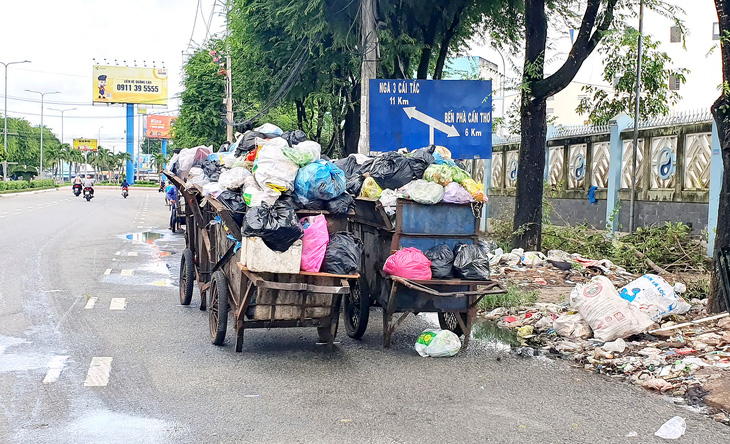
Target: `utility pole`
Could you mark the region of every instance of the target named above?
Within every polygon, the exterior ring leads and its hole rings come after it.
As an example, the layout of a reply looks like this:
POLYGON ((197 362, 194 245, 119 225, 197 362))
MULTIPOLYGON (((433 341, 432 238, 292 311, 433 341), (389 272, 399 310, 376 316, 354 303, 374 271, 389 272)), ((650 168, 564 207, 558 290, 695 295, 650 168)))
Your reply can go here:
MULTIPOLYGON (((8 97, 7 86, 8 82, 7 71, 9 65, 16 64, 30 63, 29 59, 24 61, 6 62, 0 62, 4 67, 5 74, 4 81, 4 147, 4 154, 7 155, 7 141, 8 131, 7 124, 8 120, 7 109, 7 103, 8 97)), ((7 181, 7 160, 4 164, 3 178, 7 181)))
POLYGON ((376 7, 376 0, 361 0, 360 5, 361 27, 361 51, 362 55, 361 76, 360 125, 360 135, 358 145, 358 153, 368 155, 370 150, 369 141, 369 94, 369 81, 376 77, 377 60, 379 43, 378 38, 375 19, 376 7))
POLYGON ((226 43, 227 47, 226 52, 226 103, 227 133, 227 141, 232 144, 234 142, 233 123, 234 119, 233 112, 232 85, 231 62, 229 38, 230 38, 229 29, 229 1, 227 0, 226 3, 226 43))
MULTIPOLYGON (((635 227, 635 210, 636 188, 636 178, 637 162, 638 140, 640 104, 641 82, 642 55, 643 25, 643 0, 640 1, 639 24, 639 30, 637 56, 637 77, 635 104, 634 123, 633 145, 631 194, 629 222, 629 233, 633 232, 635 227)), ((645 182, 648 179, 644 178, 645 182)))
POLYGON ((47 94, 60 94, 60 91, 50 92, 44 92, 25 89, 26 92, 36 93, 40 94, 41 98, 41 121, 40 144, 40 160, 39 177, 42 178, 43 170, 43 140, 44 126, 43 122, 44 110, 44 96, 47 94))
MULTIPOLYGON (((64 114, 66 111, 70 111, 77 110, 76 108, 65 109, 63 110, 59 109, 49 108, 49 110, 57 111, 61 113, 62 130, 61 131, 61 143, 63 146, 64 142, 64 114)), ((64 166, 63 161, 64 160, 60 159, 61 165, 61 176, 64 176, 64 166)), ((70 161, 69 164, 69 180, 70 178, 70 169, 71 171, 70 165, 70 161)))

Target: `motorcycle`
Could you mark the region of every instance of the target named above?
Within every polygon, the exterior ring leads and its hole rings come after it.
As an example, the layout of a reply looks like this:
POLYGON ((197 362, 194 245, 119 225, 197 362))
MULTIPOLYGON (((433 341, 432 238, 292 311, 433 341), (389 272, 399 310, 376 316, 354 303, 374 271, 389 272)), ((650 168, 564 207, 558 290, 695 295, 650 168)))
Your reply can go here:
POLYGON ((158 192, 164 192, 165 190, 165 183, 163 182, 162 181, 158 190, 158 192))
POLYGON ((122 188, 122 196, 126 199, 128 195, 128 191, 127 187, 123 187, 125 188, 122 188))
POLYGON ((94 196, 93 192, 93 188, 89 187, 85 187, 83 191, 84 195, 84 199, 85 197, 88 203, 94 196))
POLYGON ((81 184, 74 184, 73 187, 73 192, 76 197, 77 197, 81 194, 82 190, 82 188, 81 184))

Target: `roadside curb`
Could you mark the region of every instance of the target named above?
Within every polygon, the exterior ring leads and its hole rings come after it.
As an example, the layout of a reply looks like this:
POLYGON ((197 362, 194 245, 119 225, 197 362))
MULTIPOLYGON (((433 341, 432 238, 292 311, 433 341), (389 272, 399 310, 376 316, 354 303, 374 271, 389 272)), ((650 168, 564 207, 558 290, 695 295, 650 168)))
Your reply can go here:
POLYGON ((49 192, 58 191, 63 187, 59 188, 53 188, 41 190, 36 190, 20 191, 16 193, 14 193, 0 194, 0 198, 13 197, 31 194, 37 194, 49 192))

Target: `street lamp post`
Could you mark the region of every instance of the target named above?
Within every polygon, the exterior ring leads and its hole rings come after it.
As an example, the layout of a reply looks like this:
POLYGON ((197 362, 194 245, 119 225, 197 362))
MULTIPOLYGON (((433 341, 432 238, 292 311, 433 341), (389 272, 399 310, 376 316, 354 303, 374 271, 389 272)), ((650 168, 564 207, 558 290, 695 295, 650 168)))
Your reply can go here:
MULTIPOLYGON (((72 111, 77 110, 76 108, 64 109, 63 110, 59 109, 49 108, 49 110, 57 111, 61 113, 62 126, 61 135, 61 144, 64 144, 64 113, 68 111, 72 111)), ((62 159, 61 161, 61 176, 65 175, 64 174, 64 165, 62 159)), ((69 179, 70 177, 70 163, 69 165, 69 179)))
POLYGON ((47 94, 59 94, 61 91, 48 92, 44 92, 26 89, 26 92, 36 93, 40 94, 41 98, 41 124, 40 147, 40 163, 39 174, 42 179, 43 171, 43 138, 44 126, 43 122, 44 110, 44 96, 47 94))
MULTIPOLYGON (((8 119, 7 110, 7 102, 8 98, 7 87, 8 80, 7 73, 8 66, 13 64, 17 64, 30 63, 29 59, 24 61, 6 62, 0 62, 4 67, 4 117, 4 152, 7 156, 7 138, 8 132, 7 123, 8 119)), ((6 173, 7 172, 3 171, 4 177, 6 179, 6 173)))

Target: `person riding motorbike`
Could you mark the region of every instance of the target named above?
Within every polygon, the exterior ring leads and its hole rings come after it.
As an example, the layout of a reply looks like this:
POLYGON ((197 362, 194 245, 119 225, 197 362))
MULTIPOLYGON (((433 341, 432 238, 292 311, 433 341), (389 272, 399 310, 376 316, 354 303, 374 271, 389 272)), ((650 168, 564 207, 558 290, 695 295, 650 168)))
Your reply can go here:
POLYGON ((122 191, 125 198, 128 193, 129 187, 129 183, 124 179, 121 185, 122 191))
POLYGON ((87 177, 83 180, 83 184, 84 190, 88 189, 90 194, 93 196, 94 194, 94 188, 93 190, 94 185, 94 181, 91 177, 91 175, 87 175, 87 177))
POLYGON ((82 177, 77 175, 74 179, 73 186, 72 190, 76 196, 80 196, 82 189, 82 177))

